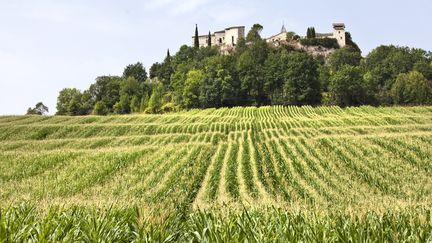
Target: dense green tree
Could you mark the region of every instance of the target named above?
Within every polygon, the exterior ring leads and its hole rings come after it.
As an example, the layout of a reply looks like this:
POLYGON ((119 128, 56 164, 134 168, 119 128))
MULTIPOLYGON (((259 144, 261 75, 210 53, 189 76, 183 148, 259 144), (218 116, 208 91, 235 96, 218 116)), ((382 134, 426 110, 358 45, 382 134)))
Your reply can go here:
POLYGON ((289 60, 289 55, 288 51, 284 49, 279 49, 281 51, 271 52, 265 62, 264 70, 265 72, 265 76, 264 91, 268 96, 271 104, 273 105, 284 104, 286 101, 286 97, 283 88, 286 79, 286 75, 285 73, 287 68, 287 64, 289 60))
POLYGON ((309 27, 307 30, 306 38, 309 39, 311 39, 316 38, 316 34, 315 29, 314 27, 309 27))
POLYGON ((174 71, 172 62, 172 58, 169 52, 170 51, 168 51, 163 63, 162 64, 160 68, 159 78, 163 85, 167 87, 171 84, 171 77, 174 71))
POLYGON ((137 62, 139 63, 128 65, 124 70, 123 74, 123 78, 126 79, 130 77, 132 77, 137 81, 142 83, 143 82, 148 78, 147 73, 145 69, 142 64, 143 63, 137 62))
POLYGON ((318 78, 320 82, 321 92, 328 92, 329 85, 331 76, 331 71, 329 65, 321 64, 320 64, 318 68, 318 74, 319 72, 318 78))
POLYGON ((246 37, 246 42, 254 42, 262 40, 261 36, 260 34, 263 29, 263 26, 259 24, 254 24, 251 29, 248 33, 246 37))
POLYGON ((163 91, 163 86, 160 82, 153 87, 151 96, 150 97, 146 111, 148 113, 160 113, 162 110, 163 100, 163 95, 164 89, 163 91))
POLYGON ((250 43, 249 47, 237 59, 236 69, 240 83, 242 102, 238 105, 265 105, 267 102, 267 97, 264 90, 264 83, 265 79, 264 66, 266 60, 269 52, 269 48, 265 40, 262 40, 258 32, 262 30, 262 25, 255 24, 249 32, 247 39, 250 43))
POLYGON ((160 72, 162 64, 157 62, 153 64, 150 68, 150 73, 149 75, 150 79, 153 79, 157 77, 160 77, 160 72))
POLYGON ((123 80, 120 84, 120 95, 121 95, 125 94, 131 97, 135 95, 140 96, 143 92, 142 87, 135 78, 131 77, 130 77, 125 80, 123 80))
POLYGON ((199 48, 199 37, 198 30, 198 26, 196 25, 195 31, 194 42, 194 46, 195 48, 199 48))
POLYGON ((131 100, 130 105, 130 109, 131 113, 135 113, 140 112, 140 98, 138 96, 134 95, 131 100))
POLYGON ((345 65, 332 75, 330 82, 329 89, 330 94, 329 101, 331 105, 336 105, 344 107, 347 106, 352 106, 361 105, 365 104, 366 98, 366 93, 364 87, 363 75, 361 69, 358 67, 347 65, 345 65))
POLYGON ((320 83, 318 79, 318 66, 317 62, 313 58, 313 57, 305 53, 297 52, 293 52, 288 55, 288 62, 286 67, 285 78, 284 86, 283 87, 286 98, 286 104, 297 105, 305 105, 310 104, 312 105, 319 104, 321 100, 320 91, 320 83))
POLYGON ((230 56, 225 56, 219 55, 207 59, 205 67, 203 71, 204 77, 201 88, 200 95, 200 102, 202 107, 211 107, 232 106, 236 104, 237 100, 236 100, 239 87, 234 78, 234 73, 232 69, 233 62, 233 58, 230 56))
POLYGON ((87 90, 83 92, 81 96, 80 109, 80 114, 78 115, 90 115, 92 112, 95 102, 89 90, 87 90))
POLYGON ((211 37, 211 33, 209 30, 208 37, 208 46, 211 47, 212 45, 211 37))
POLYGON ((57 99, 57 103, 56 108, 57 110, 56 115, 80 115, 82 114, 81 109, 82 103, 82 95, 81 91, 75 88, 66 88, 62 90, 61 90, 57 99))
POLYGON ((130 103, 130 96, 127 94, 125 93, 121 95, 119 101, 115 104, 113 108, 114 108, 114 113, 119 114, 127 114, 131 112, 130 103))
POLYGON ((113 106, 118 102, 120 98, 120 94, 121 84, 123 80, 122 78, 115 76, 102 76, 96 78, 96 82, 90 86, 89 91, 91 95, 95 102, 102 101, 106 109, 107 113, 113 113, 113 106))
POLYGON ((419 61, 414 64, 413 70, 420 72, 426 79, 431 80, 432 80, 432 63, 429 63, 427 59, 419 61))
POLYGON ((183 95, 184 85, 187 75, 187 74, 192 68, 190 64, 188 63, 182 63, 177 66, 177 67, 175 72, 173 73, 171 86, 173 90, 174 96, 174 102, 177 104, 183 104, 183 95))
POLYGON ((139 112, 145 112, 148 106, 149 101, 149 97, 147 93, 145 93, 141 99, 140 104, 139 112))
POLYGON ((361 50, 357 44, 353 41, 352 36, 350 32, 345 32, 346 45, 352 48, 356 51, 361 54, 361 50))
POLYGON ((428 61, 429 54, 423 50, 419 49, 411 49, 406 47, 386 46, 380 46, 369 53, 364 62, 362 62, 362 67, 365 72, 365 80, 368 92, 373 99, 372 103, 379 104, 389 104, 393 103, 391 99, 390 90, 398 75, 402 73, 406 73, 414 69, 415 64, 422 61, 428 61))
POLYGON ((361 60, 362 58, 361 53, 357 51, 353 48, 349 46, 339 49, 335 50, 329 57, 327 62, 329 66, 331 71, 334 72, 338 71, 340 68, 346 65, 356 66, 360 65, 361 60))
POLYGON ((391 89, 391 94, 394 104, 403 105, 412 105, 431 104, 432 100, 432 82, 427 80, 420 72, 416 71, 412 71, 405 74, 399 74, 396 80, 391 89))
POLYGON ((49 111, 48 107, 43 104, 42 102, 38 102, 35 106, 34 108, 29 107, 27 110, 27 115, 44 115, 48 113, 49 111))
POLYGON ((199 106, 200 88, 202 84, 204 76, 203 72, 200 70, 192 70, 187 73, 183 93, 183 103, 186 108, 198 108, 199 106))
POLYGON ((96 115, 105 115, 109 114, 109 110, 107 106, 104 101, 101 100, 96 102, 93 110, 93 114, 96 115))

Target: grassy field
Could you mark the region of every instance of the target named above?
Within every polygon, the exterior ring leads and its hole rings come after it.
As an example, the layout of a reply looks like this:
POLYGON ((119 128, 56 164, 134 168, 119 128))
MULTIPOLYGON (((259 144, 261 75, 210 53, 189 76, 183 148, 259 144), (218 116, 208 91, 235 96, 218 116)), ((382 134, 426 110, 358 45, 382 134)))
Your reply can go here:
POLYGON ((363 107, 342 109, 337 107, 273 107, 194 110, 164 115, 93 116, 83 117, 0 116, 0 232, 0 241, 40 240, 57 241, 94 241, 98 239, 110 241, 189 241, 275 241, 359 241, 368 240, 391 241, 432 241, 432 235, 432 107, 401 107, 383 108, 363 107))

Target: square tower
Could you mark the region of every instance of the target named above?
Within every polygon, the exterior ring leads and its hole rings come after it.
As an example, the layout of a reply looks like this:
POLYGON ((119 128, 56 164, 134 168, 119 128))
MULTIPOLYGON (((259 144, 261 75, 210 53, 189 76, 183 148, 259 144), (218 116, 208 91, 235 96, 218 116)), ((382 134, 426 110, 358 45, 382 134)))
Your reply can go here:
POLYGON ((342 48, 346 46, 345 28, 345 24, 343 23, 334 23, 333 26, 333 39, 334 37, 337 41, 340 47, 342 48))

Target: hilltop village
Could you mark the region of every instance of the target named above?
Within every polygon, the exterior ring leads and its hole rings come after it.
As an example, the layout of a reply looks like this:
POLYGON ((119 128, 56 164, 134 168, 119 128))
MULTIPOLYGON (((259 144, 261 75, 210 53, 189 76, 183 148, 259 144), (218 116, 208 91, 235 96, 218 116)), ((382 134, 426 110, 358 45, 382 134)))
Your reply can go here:
MULTIPOLYGON (((93 84, 85 91, 67 88, 60 91, 57 106, 57 115, 99 115, 141 113, 161 113, 200 108, 219 108, 224 107, 281 105, 285 106, 326 105, 332 106, 389 105, 424 105, 432 103, 432 53, 421 49, 393 46, 379 46, 363 57, 360 49, 343 23, 332 24, 332 30, 327 33, 316 32, 314 27, 308 27, 305 36, 300 36, 282 26, 279 33, 266 38, 260 37, 263 26, 257 23, 247 32, 244 26, 235 26, 201 36, 196 25, 192 46, 183 44, 173 56, 168 50, 163 61, 154 63, 147 71, 141 63, 127 65, 120 76, 99 76, 93 84)), ((29 110, 30 114, 44 108, 40 104, 29 110)))
MULTIPOLYGON (((303 50, 315 56, 319 55, 327 57, 337 48, 341 48, 346 46, 346 38, 345 23, 333 23, 333 31, 328 33, 316 33, 314 27, 308 28, 308 36, 300 36, 292 32, 287 31, 287 30, 283 24, 280 32, 265 39, 270 46, 277 47, 283 44, 292 46, 295 50, 303 50)), ((192 36, 192 45, 196 44, 195 40, 197 35, 198 37, 198 47, 216 46, 219 47, 219 51, 224 54, 229 54, 234 51, 238 42, 241 38, 245 38, 245 26, 237 26, 229 27, 219 31, 205 35, 198 35, 198 28, 196 24, 195 36, 192 36)))

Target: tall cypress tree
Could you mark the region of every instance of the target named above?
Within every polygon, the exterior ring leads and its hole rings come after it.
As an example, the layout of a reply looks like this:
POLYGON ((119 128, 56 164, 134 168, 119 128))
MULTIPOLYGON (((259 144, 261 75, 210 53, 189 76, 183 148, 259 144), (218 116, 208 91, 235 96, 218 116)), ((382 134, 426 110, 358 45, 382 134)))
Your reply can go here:
POLYGON ((195 35, 194 42, 194 46, 195 48, 199 48, 199 44, 198 33, 198 28, 196 23, 195 35))
POLYGON ((311 29, 309 26, 307 29, 307 36, 306 34, 307 39, 310 39, 311 37, 311 29))
POLYGON ((208 45, 210 48, 212 44, 211 39, 211 34, 209 30, 208 39, 208 45))
POLYGON ((316 34, 315 29, 313 26, 311 29, 311 38, 316 38, 316 34))

